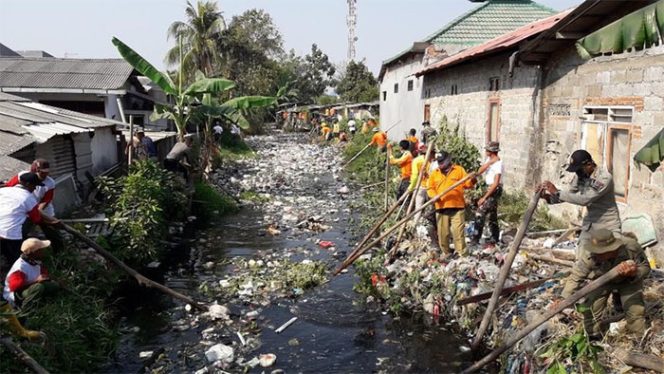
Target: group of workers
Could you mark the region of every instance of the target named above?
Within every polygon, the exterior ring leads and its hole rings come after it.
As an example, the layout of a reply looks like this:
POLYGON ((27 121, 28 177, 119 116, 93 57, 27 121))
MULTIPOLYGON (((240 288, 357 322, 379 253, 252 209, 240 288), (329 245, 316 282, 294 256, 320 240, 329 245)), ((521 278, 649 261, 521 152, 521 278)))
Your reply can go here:
MULTIPOLYGON (((606 333, 608 326, 601 323, 610 294, 615 307, 624 309, 628 332, 642 334, 646 327, 644 314, 643 279, 650 273, 650 266, 644 251, 632 234, 622 232, 618 208, 615 199, 612 176, 606 169, 599 168, 586 150, 576 150, 571 157, 566 171, 575 173, 575 177, 568 189, 560 190, 550 181, 545 181, 537 187, 541 197, 549 204, 569 203, 585 207, 587 212, 583 220, 574 267, 566 280, 562 294, 552 303, 554 307, 581 287, 585 281, 595 279, 618 265, 621 278, 587 296, 586 303, 589 307, 583 312, 585 328, 591 339, 599 339, 606 333)), ((400 168, 400 182, 397 189, 397 201, 404 193, 411 193, 415 200, 415 209, 419 209, 428 199, 437 198, 434 202, 438 245, 443 255, 447 258, 455 253, 459 256, 468 255, 464 231, 466 224, 465 217, 466 205, 465 190, 474 188, 478 182, 477 176, 484 175, 484 184, 481 197, 477 200, 470 241, 471 247, 477 246, 482 238, 485 222, 488 221, 489 237, 485 242, 487 246, 495 246, 501 240, 497 209, 503 190, 503 162, 499 156, 500 144, 492 140, 484 148, 486 158, 475 174, 470 176, 462 166, 452 162, 455 156, 441 149, 436 155, 435 149, 427 155, 428 145, 436 138, 436 133, 426 121, 421 132, 422 142, 417 138, 415 129, 411 129, 406 138, 399 142, 400 155, 394 156, 386 133, 376 128, 370 144, 382 151, 386 151, 389 163, 400 168), (423 173, 419 188, 415 191, 421 169, 423 173), (453 251, 450 246, 450 238, 453 243, 453 251)), ((422 216, 419 212, 414 218, 416 222, 422 216)))
MULTIPOLYGON (((319 129, 322 141, 331 141, 335 139, 339 142, 346 142, 357 133, 358 122, 353 118, 349 119, 344 129, 342 128, 340 120, 337 118, 333 118, 329 119, 323 118, 320 123, 320 127, 319 129), (328 122, 332 122, 332 127, 329 126, 328 122)), ((379 130, 376 121, 370 118, 369 119, 362 121, 361 133, 365 134, 373 129, 374 131, 379 130)), ((317 126, 316 121, 313 125, 317 126)))
POLYGON ((16 335, 31 339, 40 338, 40 333, 23 329, 16 316, 16 312, 27 316, 38 300, 54 293, 58 288, 57 284, 51 280, 45 267, 41 262, 47 247, 57 252, 63 250, 63 241, 55 227, 59 222, 55 215, 53 204, 55 193, 55 182, 50 176, 50 163, 44 159, 36 159, 28 170, 20 172, 0 187, 0 278, 4 284, 0 306, 0 312, 8 328, 16 335), (46 241, 31 236, 34 225, 38 225, 46 238, 46 241))

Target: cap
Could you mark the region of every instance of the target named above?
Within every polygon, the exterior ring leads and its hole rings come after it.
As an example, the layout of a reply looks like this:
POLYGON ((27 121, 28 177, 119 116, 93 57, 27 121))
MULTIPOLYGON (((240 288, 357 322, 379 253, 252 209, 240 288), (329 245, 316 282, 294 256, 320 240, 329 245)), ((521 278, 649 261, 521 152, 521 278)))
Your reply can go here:
POLYGON ((580 149, 573 152, 570 158, 569 164, 566 170, 569 172, 575 172, 579 170, 583 165, 593 161, 591 155, 585 150, 580 149))
POLYGON ((422 121, 422 126, 430 126, 430 122, 428 121, 424 121, 423 123, 422 121))
POLYGON ((485 146, 485 150, 486 150, 490 152, 499 152, 500 150, 500 143, 496 141, 491 141, 485 146))
POLYGON ((36 238, 29 238, 24 240, 21 246, 21 252, 27 255, 31 254, 38 251, 51 245, 51 241, 47 240, 40 240, 36 238))
POLYGON ((595 254, 601 254, 609 252, 614 251, 621 247, 623 244, 622 240, 616 238, 610 230, 606 229, 597 229, 595 230, 591 230, 590 235, 591 235, 590 242, 586 247, 590 253, 595 254))
POLYGON ((23 185, 27 184, 31 184, 37 186, 41 186, 45 185, 43 183, 40 179, 37 174, 31 172, 28 172, 20 174, 19 179, 20 183, 23 185))
POLYGON ((451 155, 445 151, 441 151, 438 157, 437 158, 437 162, 439 165, 440 166, 450 161, 451 161, 451 155))
POLYGON ((375 127, 371 130, 374 132, 377 132, 381 130, 377 127, 375 127))

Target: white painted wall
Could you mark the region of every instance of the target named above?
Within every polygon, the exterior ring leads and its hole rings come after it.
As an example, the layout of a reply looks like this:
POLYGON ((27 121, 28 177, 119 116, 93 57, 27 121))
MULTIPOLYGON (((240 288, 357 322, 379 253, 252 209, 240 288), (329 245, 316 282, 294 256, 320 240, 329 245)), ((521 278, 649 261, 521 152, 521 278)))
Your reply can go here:
POLYGON ((96 128, 93 136, 91 140, 92 162, 92 174, 96 176, 107 170, 114 165, 118 163, 118 158, 116 138, 112 127, 107 127, 105 128, 96 128))
POLYGON ((387 67, 380 85, 380 121, 382 129, 387 129, 401 119, 400 123, 388 132, 388 137, 392 140, 397 141, 403 139, 405 135, 411 128, 415 128, 419 135, 424 116, 424 104, 422 88, 422 77, 418 78, 413 75, 422 68, 422 58, 423 54, 418 54, 408 57, 404 62, 396 62, 387 67), (413 91, 408 91, 408 81, 413 80, 413 91), (399 88, 398 93, 394 93, 394 84, 398 84, 399 88), (386 96, 384 101, 384 91, 386 96))

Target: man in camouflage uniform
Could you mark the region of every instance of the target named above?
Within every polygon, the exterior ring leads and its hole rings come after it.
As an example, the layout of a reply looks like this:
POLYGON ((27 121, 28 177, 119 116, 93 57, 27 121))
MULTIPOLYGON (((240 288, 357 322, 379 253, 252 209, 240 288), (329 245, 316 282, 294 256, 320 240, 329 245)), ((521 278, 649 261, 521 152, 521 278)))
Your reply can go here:
POLYGON ((422 124, 423 129, 421 131, 421 135, 422 143, 428 145, 430 141, 436 137, 437 135, 437 131, 431 127, 430 122, 425 120, 422 124))
MULTIPOLYGON (((600 321, 605 311, 609 294, 613 291, 617 291, 625 311, 627 329, 630 333, 643 334, 646 325, 644 315, 645 309, 643 295, 643 279, 648 276, 650 269, 644 250, 635 239, 624 236, 616 238, 612 232, 606 229, 598 229, 591 232, 586 251, 577 259, 570 274, 567 278, 561 297, 566 299, 579 289, 584 281, 598 278, 620 264, 619 270, 620 278, 588 295, 586 299, 586 305, 590 308, 583 312, 584 320, 584 326, 589 337, 596 339, 606 332, 607 326, 600 326, 600 321), (633 260, 632 264, 622 263, 628 260, 633 260)), ((557 300, 554 305, 561 301, 557 300)))
POLYGON ((583 220, 577 253, 577 258, 587 246, 590 238, 589 231, 593 229, 607 229, 617 234, 621 234, 621 223, 619 213, 614 194, 614 186, 612 176, 607 170, 598 168, 591 155, 586 150, 577 150, 572 153, 567 171, 576 173, 568 191, 560 191, 550 180, 542 183, 542 196, 550 205, 564 202, 587 207, 587 212, 583 220))

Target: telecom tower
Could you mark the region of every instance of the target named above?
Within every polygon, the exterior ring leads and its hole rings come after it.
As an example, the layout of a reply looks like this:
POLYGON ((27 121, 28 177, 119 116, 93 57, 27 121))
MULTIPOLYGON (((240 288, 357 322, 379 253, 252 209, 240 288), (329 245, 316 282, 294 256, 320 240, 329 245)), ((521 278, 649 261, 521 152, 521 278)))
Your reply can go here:
POLYGON ((355 59, 356 54, 355 43, 357 40, 355 33, 356 21, 357 23, 356 6, 357 0, 347 0, 348 6, 347 27, 348 25, 348 60, 351 61, 355 59))

